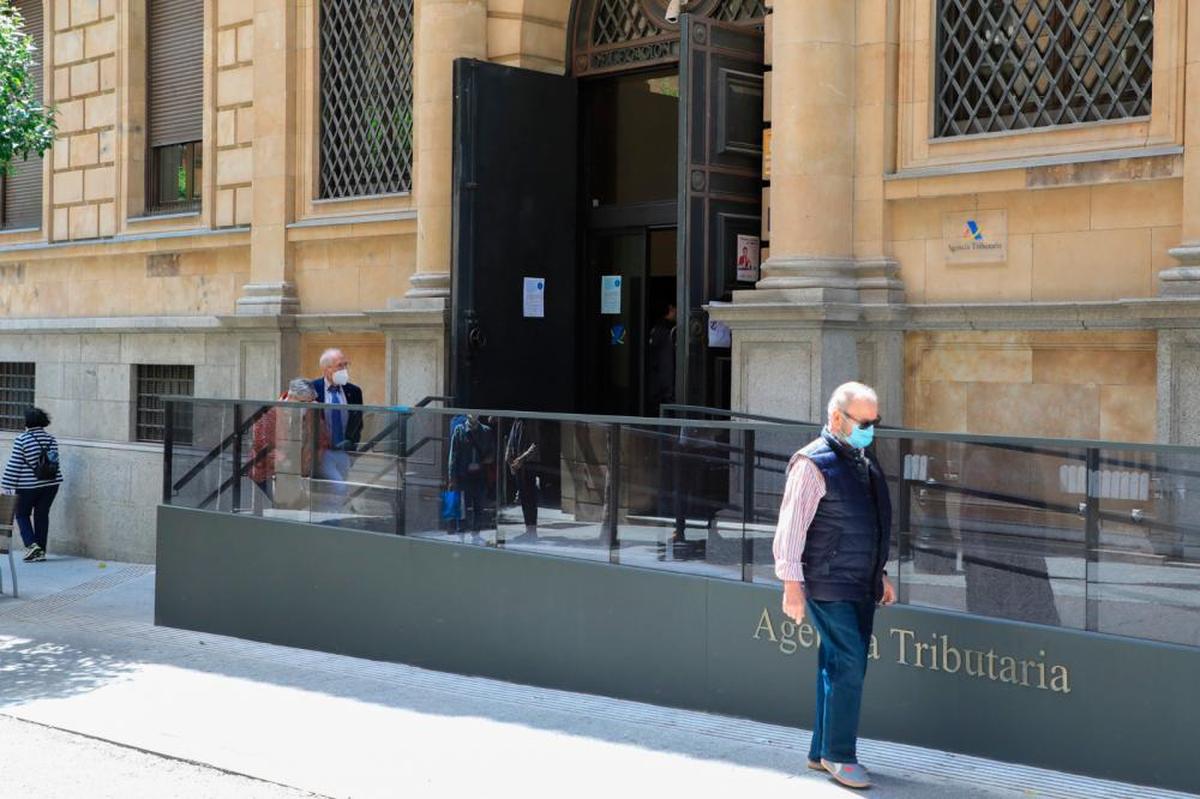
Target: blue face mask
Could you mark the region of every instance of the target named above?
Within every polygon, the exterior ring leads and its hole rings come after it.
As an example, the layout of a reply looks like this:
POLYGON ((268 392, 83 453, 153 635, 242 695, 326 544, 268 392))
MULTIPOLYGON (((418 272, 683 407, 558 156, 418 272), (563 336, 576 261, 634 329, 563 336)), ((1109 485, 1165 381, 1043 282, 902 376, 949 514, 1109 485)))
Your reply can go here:
POLYGON ((847 443, 851 446, 859 449, 863 449, 867 447, 873 442, 875 429, 874 426, 866 428, 856 425, 849 435, 846 438, 847 443))

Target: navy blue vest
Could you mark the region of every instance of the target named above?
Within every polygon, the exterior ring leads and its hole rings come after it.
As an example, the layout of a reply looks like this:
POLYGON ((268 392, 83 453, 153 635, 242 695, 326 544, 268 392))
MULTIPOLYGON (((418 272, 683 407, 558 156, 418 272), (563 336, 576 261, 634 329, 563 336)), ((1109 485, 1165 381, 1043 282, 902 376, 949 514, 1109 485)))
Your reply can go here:
POLYGON ((807 533, 806 543, 802 559, 806 591, 810 598, 829 601, 848 600, 879 600, 882 595, 881 579, 890 547, 891 505, 885 476, 877 463, 825 430, 820 437, 800 451, 813 462, 824 476, 826 490, 807 533))

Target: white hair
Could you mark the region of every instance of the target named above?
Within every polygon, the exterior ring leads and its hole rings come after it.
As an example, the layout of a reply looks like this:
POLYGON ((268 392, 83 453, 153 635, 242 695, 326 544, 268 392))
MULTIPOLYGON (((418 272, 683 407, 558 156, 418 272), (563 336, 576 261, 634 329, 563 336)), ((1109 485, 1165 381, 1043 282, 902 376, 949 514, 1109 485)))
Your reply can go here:
POLYGON ((331 365, 336 360, 336 356, 345 354, 340 348, 333 347, 325 350, 320 357, 319 362, 319 366, 323 369, 331 365))
POLYGON ((316 400, 316 394, 315 390, 306 378, 299 377, 290 381, 287 394, 288 398, 293 401, 310 402, 316 400))
POLYGON ((830 418, 835 411, 845 412, 850 404, 856 400, 863 399, 878 403, 877 393, 871 387, 859 382, 847 382, 836 388, 832 394, 827 407, 827 412, 830 418))

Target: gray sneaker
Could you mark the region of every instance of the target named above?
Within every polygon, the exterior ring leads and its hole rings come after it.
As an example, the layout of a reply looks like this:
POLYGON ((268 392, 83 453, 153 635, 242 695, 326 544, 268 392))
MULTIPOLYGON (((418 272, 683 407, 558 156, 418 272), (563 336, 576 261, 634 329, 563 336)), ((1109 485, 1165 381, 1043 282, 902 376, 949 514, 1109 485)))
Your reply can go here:
POLYGON ((825 770, 838 782, 848 787, 859 789, 868 788, 872 785, 869 773, 861 764, 853 763, 836 763, 823 759, 822 764, 825 770))

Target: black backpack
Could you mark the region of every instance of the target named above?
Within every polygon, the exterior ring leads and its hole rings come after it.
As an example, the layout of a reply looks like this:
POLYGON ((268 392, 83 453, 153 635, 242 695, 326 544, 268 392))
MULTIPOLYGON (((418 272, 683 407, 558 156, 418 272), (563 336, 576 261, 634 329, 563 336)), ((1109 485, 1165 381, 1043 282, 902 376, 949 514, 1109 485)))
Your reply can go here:
POLYGON ((48 481, 55 480, 59 474, 59 463, 57 457, 53 457, 50 448, 46 445, 38 442, 40 451, 36 462, 32 468, 35 478, 40 481, 48 481))

